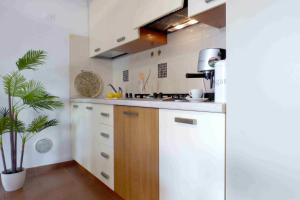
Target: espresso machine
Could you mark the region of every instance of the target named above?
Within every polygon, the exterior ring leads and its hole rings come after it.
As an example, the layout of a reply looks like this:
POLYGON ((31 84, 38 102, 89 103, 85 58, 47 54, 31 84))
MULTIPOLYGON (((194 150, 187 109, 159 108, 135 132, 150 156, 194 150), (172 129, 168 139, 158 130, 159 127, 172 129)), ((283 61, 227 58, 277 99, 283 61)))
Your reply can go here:
POLYGON ((198 64, 198 73, 188 73, 186 74, 186 78, 203 78, 207 80, 209 80, 209 88, 206 88, 206 90, 204 94, 204 98, 208 98, 210 102, 214 100, 214 92, 215 76, 215 72, 214 67, 215 63, 221 60, 225 60, 226 58, 226 51, 225 49, 217 48, 207 48, 209 49, 204 49, 200 51, 199 55, 198 64))

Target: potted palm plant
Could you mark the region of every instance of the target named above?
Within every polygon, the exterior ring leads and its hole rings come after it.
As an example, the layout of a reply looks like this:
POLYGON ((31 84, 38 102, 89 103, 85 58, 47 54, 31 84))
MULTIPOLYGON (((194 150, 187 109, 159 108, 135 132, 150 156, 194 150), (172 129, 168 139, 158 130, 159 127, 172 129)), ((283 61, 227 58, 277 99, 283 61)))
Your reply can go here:
POLYGON ((59 98, 48 93, 41 82, 33 80, 28 80, 23 76, 22 72, 26 70, 36 70, 44 63, 46 56, 46 52, 39 50, 30 50, 16 62, 17 69, 14 71, 2 77, 4 90, 8 100, 6 108, 0 104, 0 149, 2 162, 4 171, 1 174, 1 180, 5 191, 14 191, 21 188, 24 184, 26 175, 26 171, 23 166, 24 154, 27 141, 45 129, 57 125, 58 121, 55 119, 48 119, 47 115, 42 114, 42 111, 47 110, 55 110, 63 105, 59 98), (32 120, 30 124, 25 124, 20 117, 20 113, 31 108, 37 112, 37 117, 32 120), (9 150, 10 156, 10 161, 8 164, 6 157, 7 150, 9 150), (7 141, 2 138, 7 134, 8 136, 7 141))

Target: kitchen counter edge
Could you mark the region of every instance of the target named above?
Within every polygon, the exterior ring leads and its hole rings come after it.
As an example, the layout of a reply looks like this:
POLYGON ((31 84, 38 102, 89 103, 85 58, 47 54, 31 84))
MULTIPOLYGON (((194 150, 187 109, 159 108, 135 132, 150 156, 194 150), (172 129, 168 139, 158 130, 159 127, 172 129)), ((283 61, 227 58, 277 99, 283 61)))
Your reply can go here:
POLYGON ((132 106, 150 108, 167 109, 174 110, 195 111, 201 112, 222 113, 226 113, 226 104, 221 103, 209 102, 193 103, 195 102, 173 102, 167 101, 145 100, 141 100, 113 99, 100 99, 80 98, 74 98, 69 101, 72 103, 87 103, 98 104, 115 105, 132 106))

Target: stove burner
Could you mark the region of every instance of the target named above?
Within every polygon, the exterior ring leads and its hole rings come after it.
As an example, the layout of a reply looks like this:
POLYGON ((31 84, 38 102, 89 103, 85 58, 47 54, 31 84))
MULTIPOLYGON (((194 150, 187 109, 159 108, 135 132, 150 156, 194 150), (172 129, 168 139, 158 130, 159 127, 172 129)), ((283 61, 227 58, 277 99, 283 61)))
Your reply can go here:
POLYGON ((134 95, 134 98, 139 99, 149 98, 156 99, 166 99, 181 100, 185 100, 186 97, 190 95, 186 93, 163 93, 159 92, 161 93, 155 93, 151 94, 153 95, 144 93, 138 94, 140 93, 132 95, 132 93, 126 93, 126 98, 133 98, 134 95))

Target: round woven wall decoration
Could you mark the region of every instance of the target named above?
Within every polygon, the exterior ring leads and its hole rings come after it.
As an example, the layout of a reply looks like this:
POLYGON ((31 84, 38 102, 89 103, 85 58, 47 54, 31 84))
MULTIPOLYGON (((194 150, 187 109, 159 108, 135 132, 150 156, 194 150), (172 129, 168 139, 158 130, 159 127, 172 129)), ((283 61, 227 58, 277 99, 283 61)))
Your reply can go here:
POLYGON ((85 97, 92 97, 90 98, 96 97, 100 95, 103 89, 103 83, 101 77, 94 73, 90 71, 81 71, 76 77, 74 83, 75 88, 79 94, 85 97))

